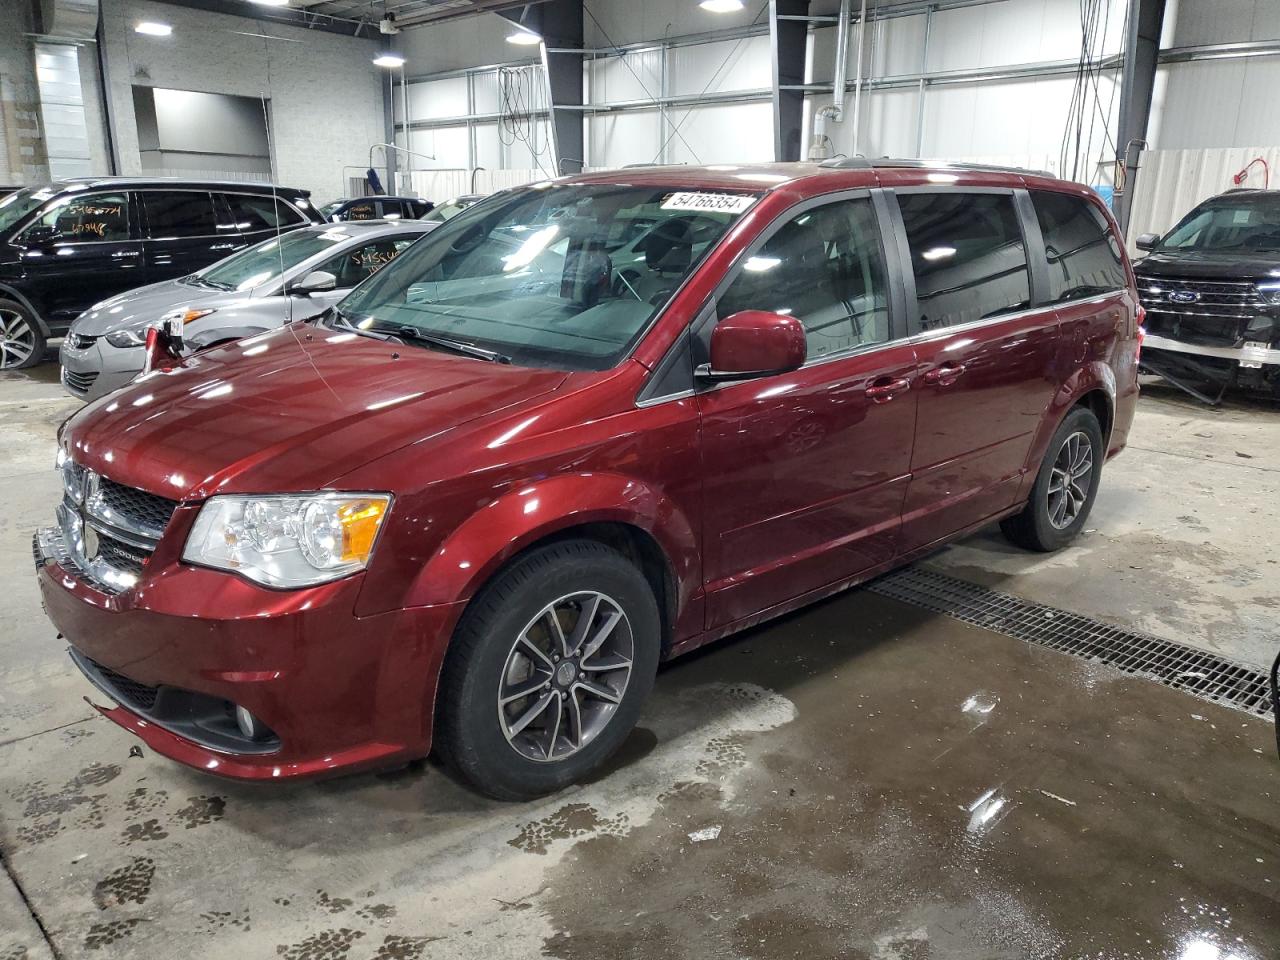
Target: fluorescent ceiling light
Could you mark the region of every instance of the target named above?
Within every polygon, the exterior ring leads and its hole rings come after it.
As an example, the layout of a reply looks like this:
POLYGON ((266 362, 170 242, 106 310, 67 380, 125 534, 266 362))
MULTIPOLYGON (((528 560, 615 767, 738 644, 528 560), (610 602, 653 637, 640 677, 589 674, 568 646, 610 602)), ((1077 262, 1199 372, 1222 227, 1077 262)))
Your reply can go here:
POLYGON ((288 6, 288 0, 250 0, 250 2, 260 5, 278 7, 288 6))
POLYGON ((384 53, 373 59, 372 63, 380 67, 393 68, 403 66, 406 60, 400 55, 392 53, 384 53))
POLYGON ((744 7, 742 0, 703 0, 699 5, 703 9, 715 13, 730 13, 742 10, 744 7))
POLYGON ((506 37, 507 42, 519 45, 535 45, 541 42, 540 36, 524 28, 520 28, 506 37))
POLYGON ((142 21, 135 26, 135 32, 141 34, 155 36, 169 36, 172 32, 172 28, 169 24, 151 21, 142 21))

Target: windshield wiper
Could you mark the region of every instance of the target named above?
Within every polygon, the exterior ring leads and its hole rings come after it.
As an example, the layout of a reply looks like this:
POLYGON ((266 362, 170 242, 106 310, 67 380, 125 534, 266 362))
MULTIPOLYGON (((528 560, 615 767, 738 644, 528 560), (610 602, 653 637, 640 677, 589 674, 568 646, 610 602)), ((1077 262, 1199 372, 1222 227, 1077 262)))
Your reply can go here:
POLYGON ((475 345, 471 343, 426 332, 411 325, 388 326, 372 325, 364 329, 369 332, 386 334, 406 342, 413 342, 450 351, 477 359, 504 364, 512 363, 510 357, 475 345))

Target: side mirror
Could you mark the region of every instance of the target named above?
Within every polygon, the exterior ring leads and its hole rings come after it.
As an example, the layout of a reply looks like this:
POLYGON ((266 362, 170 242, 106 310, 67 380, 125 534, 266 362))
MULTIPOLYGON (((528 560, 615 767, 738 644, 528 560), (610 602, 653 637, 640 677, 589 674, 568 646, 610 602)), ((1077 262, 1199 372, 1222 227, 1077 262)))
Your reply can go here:
POLYGON ((307 295, 313 293, 335 290, 337 286, 337 279, 334 274, 326 271, 312 271, 290 287, 289 292, 294 294, 307 295))
POLYGON ((712 332, 710 348, 710 363, 701 365, 695 371, 696 378, 705 382, 717 382, 742 380, 793 371, 804 364, 807 354, 806 337, 803 324, 794 317, 765 311, 745 310, 718 321, 712 332))
POLYGON ((38 247, 50 244, 60 237, 60 233, 55 226, 37 224, 29 228, 22 234, 21 241, 26 246, 38 247))
POLYGON ((1140 250, 1147 251, 1151 251, 1155 249, 1159 243, 1161 237, 1157 234, 1151 233, 1145 233, 1138 236, 1135 241, 1135 246, 1140 250))

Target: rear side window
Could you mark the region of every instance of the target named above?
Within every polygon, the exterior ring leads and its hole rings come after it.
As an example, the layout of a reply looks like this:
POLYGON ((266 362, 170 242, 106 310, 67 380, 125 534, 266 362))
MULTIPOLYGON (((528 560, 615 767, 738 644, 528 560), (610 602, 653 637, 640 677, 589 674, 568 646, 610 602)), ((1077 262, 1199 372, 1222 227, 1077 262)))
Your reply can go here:
POLYGON ((918 309, 912 323, 913 332, 954 326, 1025 309, 1030 305, 1029 278, 1025 247, 1012 194, 978 194, 958 192, 925 192, 898 195, 915 278, 918 309))
POLYGON ((307 222, 301 214, 282 200, 268 195, 253 195, 229 194, 226 198, 231 207, 237 227, 243 232, 248 232, 294 226, 307 222))
POLYGON ((1049 298, 1053 302, 1092 296, 1124 288, 1127 281, 1120 250, 1105 217, 1094 205, 1079 197, 1049 191, 1032 191, 1031 195, 1044 242, 1049 266, 1049 298))
POLYGON ((213 236, 219 232, 211 194, 201 191, 143 191, 141 196, 146 215, 148 237, 152 239, 213 236))
POLYGON ((743 310, 756 309, 796 316, 805 326, 808 356, 812 359, 890 340, 884 261, 876 219, 868 198, 834 202, 799 214, 774 233, 760 250, 742 264, 741 271, 716 304, 719 319, 743 310))

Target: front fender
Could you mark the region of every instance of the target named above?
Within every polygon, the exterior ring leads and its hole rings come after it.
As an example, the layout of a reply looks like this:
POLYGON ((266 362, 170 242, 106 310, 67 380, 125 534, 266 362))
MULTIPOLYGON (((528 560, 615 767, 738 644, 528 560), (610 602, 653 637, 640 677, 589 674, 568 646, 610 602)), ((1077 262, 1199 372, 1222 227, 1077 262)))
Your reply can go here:
POLYGON ((608 522, 631 525, 651 535, 665 553, 677 591, 678 609, 683 609, 698 580, 698 547, 693 528, 685 514, 656 487, 635 479, 607 472, 556 476, 523 484, 474 512, 443 541, 412 584, 405 606, 447 603, 471 598, 505 562, 527 547, 548 536, 582 524, 608 522))

